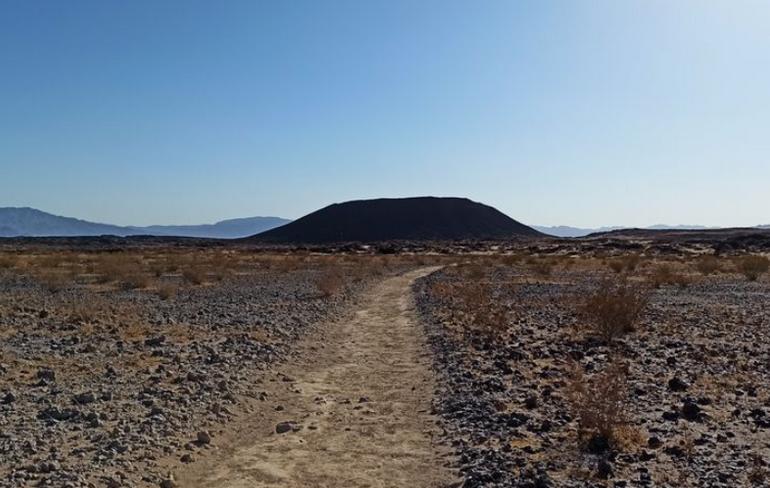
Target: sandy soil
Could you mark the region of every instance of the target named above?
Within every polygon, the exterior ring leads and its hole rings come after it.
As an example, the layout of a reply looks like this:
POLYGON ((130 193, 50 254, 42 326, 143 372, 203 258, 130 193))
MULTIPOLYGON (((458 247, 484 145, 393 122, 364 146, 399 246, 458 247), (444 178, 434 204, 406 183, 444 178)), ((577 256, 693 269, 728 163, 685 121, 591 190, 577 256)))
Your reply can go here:
POLYGON ((436 420, 431 413, 431 400, 435 387, 430 354, 415 316, 410 286, 414 280, 431 272, 436 268, 424 268, 386 280, 375 287, 351 317, 325 326, 306 338, 294 357, 261 385, 265 392, 264 401, 257 404, 252 414, 234 423, 228 432, 215 436, 209 454, 175 473, 178 486, 189 487, 373 487, 447 487, 456 483, 449 450, 439 444, 436 420), (291 421, 289 432, 277 433, 277 425, 291 421))

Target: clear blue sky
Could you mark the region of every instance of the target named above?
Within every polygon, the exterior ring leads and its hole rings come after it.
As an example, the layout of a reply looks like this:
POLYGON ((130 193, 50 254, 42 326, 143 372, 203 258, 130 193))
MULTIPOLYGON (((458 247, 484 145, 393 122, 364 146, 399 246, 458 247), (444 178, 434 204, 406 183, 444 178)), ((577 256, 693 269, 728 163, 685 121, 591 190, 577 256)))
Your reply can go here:
POLYGON ((55 213, 120 224, 195 223, 253 215, 274 215, 294 218, 329 203, 365 197, 430 195, 465 196, 493 205, 524 223, 590 226, 658 224, 752 225, 770 223, 770 2, 733 0, 439 1, 118 1, 0 0, 0 206, 31 206, 55 213))

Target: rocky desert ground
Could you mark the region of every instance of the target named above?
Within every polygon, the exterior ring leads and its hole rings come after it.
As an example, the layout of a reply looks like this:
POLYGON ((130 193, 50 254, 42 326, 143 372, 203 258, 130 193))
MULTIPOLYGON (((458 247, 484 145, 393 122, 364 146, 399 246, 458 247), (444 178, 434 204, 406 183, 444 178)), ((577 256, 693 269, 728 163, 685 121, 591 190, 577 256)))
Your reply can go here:
POLYGON ((705 487, 768 486, 770 453, 770 347, 766 341, 770 327, 770 285, 766 274, 767 258, 666 257, 646 258, 631 253, 610 258, 508 256, 501 259, 478 259, 437 272, 421 280, 415 288, 420 310, 434 353, 440 386, 434 403, 449 442, 454 446, 467 487, 701 486, 705 487))
POLYGON ((297 339, 317 324, 337 318, 351 308, 364 289, 381 278, 399 271, 402 265, 388 262, 388 258, 332 258, 307 255, 264 255, 231 251, 170 248, 126 251, 78 251, 23 248, 2 253, 0 263, 0 486, 158 486, 168 480, 165 457, 183 465, 194 462, 212 441, 214 431, 232 420, 246 400, 266 401, 266 393, 260 384, 270 365, 286 356, 297 339))
POLYGON ((552 243, 493 246, 476 243, 401 247, 395 245, 308 250, 161 243, 128 247, 14 243, 0 250, 0 486, 128 487, 133 486, 372 486, 488 487, 677 486, 768 486, 770 455, 770 284, 764 256, 658 247, 652 250, 625 244, 608 251, 606 246, 552 243))

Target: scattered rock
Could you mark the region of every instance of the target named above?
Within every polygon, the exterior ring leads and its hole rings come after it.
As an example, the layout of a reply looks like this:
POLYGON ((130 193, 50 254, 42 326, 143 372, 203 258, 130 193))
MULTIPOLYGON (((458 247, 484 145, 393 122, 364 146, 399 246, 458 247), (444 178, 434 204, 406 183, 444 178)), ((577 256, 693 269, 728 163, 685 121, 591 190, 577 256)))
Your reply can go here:
POLYGON ((680 392, 684 392, 689 388, 689 384, 684 381, 678 377, 673 377, 675 378, 670 379, 668 383, 668 387, 671 391, 680 392))
POLYGON ((38 379, 42 381, 49 382, 56 382, 56 376, 54 371, 50 369, 43 368, 43 369, 38 370, 36 375, 38 379))
POLYGON ((163 345, 166 341, 166 336, 164 335, 146 339, 144 342, 145 345, 149 347, 159 347, 163 345))
POLYGON ((2 396, 2 399, 0 399, 0 403, 5 404, 10 404, 15 402, 16 401, 16 397, 13 392, 9 391, 2 396))
POLYGON ((83 405, 92 403, 96 401, 96 395, 92 392, 84 392, 86 393, 81 393, 74 396, 73 400, 75 403, 83 405))
POLYGON ((196 436, 196 441, 201 445, 207 445, 211 443, 211 435, 206 431, 199 431, 196 436))
POLYGON ((699 420, 702 412, 700 406, 696 403, 690 400, 685 400, 682 405, 681 411, 682 417, 689 421, 695 421, 699 420))
POLYGON ((281 422, 276 425, 275 430, 276 434, 281 434, 289 432, 295 429, 295 424, 292 422, 288 421, 286 422, 281 422))

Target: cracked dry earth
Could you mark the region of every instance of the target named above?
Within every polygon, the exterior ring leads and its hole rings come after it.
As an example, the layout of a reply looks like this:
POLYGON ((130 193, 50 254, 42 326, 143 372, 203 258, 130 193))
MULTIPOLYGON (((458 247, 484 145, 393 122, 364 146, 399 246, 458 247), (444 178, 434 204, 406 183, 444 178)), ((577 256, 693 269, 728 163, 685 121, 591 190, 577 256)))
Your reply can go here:
POLYGON ((305 339, 292 360, 281 366, 274 377, 263 382, 264 401, 225 435, 214 439, 214 451, 176 474, 178 486, 203 488, 216 487, 246 488, 269 487, 416 487, 434 488, 452 486, 457 482, 449 449, 440 445, 436 419, 431 413, 431 401, 435 386, 430 353, 415 314, 411 286, 414 280, 430 273, 437 268, 424 268, 385 280, 374 287, 352 316, 327 325, 305 339))

